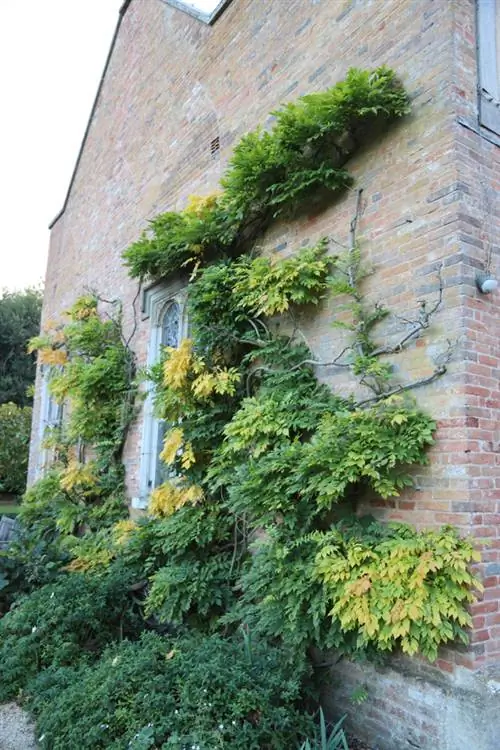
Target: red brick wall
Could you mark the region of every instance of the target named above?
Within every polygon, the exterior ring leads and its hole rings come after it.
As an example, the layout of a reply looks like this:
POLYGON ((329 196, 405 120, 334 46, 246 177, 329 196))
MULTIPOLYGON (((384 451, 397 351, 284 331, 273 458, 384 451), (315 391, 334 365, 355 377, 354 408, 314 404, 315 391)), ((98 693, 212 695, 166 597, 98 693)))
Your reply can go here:
MULTIPOLYGON (((363 191, 364 209, 360 224, 361 247, 376 273, 366 281, 366 293, 404 315, 416 310, 420 299, 434 300, 438 291, 437 268, 441 265, 445 288, 443 305, 427 335, 395 362, 403 379, 421 378, 433 370, 432 360, 452 339, 456 353, 445 377, 415 393, 420 403, 436 417, 439 425, 429 467, 416 473, 416 489, 374 510, 382 515, 426 527, 449 523, 483 541, 483 563, 479 566, 486 588, 483 601, 474 607, 475 627, 471 652, 444 651, 439 665, 447 672, 500 662, 500 469, 498 294, 479 296, 473 278, 491 250, 493 267, 497 271, 500 216, 498 201, 499 147, 485 140, 477 130, 474 0, 234 0, 211 28, 158 0, 132 0, 122 25, 66 208, 52 230, 43 320, 56 317, 89 286, 107 298, 122 298, 126 332, 134 326, 132 304, 137 288, 121 265, 121 254, 158 211, 182 207, 190 194, 214 190, 237 138, 259 123, 269 122, 268 113, 288 99, 335 84, 351 66, 370 67, 387 64, 396 70, 412 97, 412 114, 365 149, 348 164, 363 191), (220 136, 220 158, 212 159, 210 141, 220 136)), ((265 239, 266 248, 292 252, 305 240, 312 242, 326 234, 345 244, 356 196, 348 192, 326 212, 272 228, 265 239)), ((331 324, 333 308, 327 303, 314 318, 301 320, 303 331, 317 356, 328 361, 342 345, 331 324)), ((125 448, 130 497, 137 496, 142 422, 139 417, 125 448)), ((140 319, 133 342, 140 364, 145 362, 150 325, 140 319)), ((336 372, 320 373, 336 387, 336 372)), ((385 332, 391 336, 397 326, 393 318, 385 332)), ((32 472, 38 449, 34 438, 32 472)))

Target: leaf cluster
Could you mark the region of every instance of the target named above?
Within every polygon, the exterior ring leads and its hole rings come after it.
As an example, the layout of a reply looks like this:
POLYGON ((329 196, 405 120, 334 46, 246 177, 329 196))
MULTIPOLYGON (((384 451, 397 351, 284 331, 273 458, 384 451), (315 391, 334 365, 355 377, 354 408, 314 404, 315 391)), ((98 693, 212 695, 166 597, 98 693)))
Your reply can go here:
POLYGON ((339 624, 343 632, 356 634, 359 649, 371 644, 381 651, 390 651, 399 646, 404 653, 412 655, 419 652, 432 660, 436 659, 440 645, 450 641, 469 642, 465 629, 472 627, 472 618, 465 606, 474 600, 473 588, 480 589, 480 583, 469 570, 469 564, 479 559, 470 542, 461 538, 450 528, 420 533, 407 526, 392 524, 385 531, 382 539, 374 540, 361 533, 342 535, 335 531, 316 536, 317 551, 315 561, 316 572, 326 589, 331 606, 329 616, 339 624))
POLYGON ((223 192, 215 196, 190 204, 182 212, 168 212, 153 219, 148 232, 126 250, 123 256, 132 278, 162 278, 187 267, 193 268, 216 257, 239 255, 247 243, 258 235, 276 216, 285 212, 296 212, 305 201, 310 202, 325 193, 330 196, 343 190, 352 183, 352 178, 343 167, 349 158, 379 125, 403 116, 409 111, 408 96, 391 69, 380 67, 372 71, 349 69, 344 80, 325 92, 305 96, 273 113, 275 123, 270 131, 259 128, 245 135, 236 146, 228 168, 221 181, 223 192))

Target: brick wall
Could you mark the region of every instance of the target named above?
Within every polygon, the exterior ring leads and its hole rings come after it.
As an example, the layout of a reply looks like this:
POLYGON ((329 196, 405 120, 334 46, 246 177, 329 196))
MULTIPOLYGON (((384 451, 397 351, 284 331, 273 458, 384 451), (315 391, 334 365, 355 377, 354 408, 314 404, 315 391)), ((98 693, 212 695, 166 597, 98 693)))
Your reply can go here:
MULTIPOLYGON (((436 417, 439 425, 429 467, 416 473, 415 489, 394 501, 369 507, 380 515, 426 527, 449 523, 476 537, 484 550, 480 571, 486 588, 483 600, 474 607, 475 627, 470 651, 444 650, 439 662, 442 696, 461 683, 467 670, 476 677, 500 663, 500 469, 498 294, 479 296, 473 277, 490 253, 496 271, 500 233, 500 209, 497 201, 499 148, 477 132, 474 0, 234 0, 211 28, 159 0, 133 0, 124 17, 65 210, 52 229, 43 319, 55 318, 89 287, 106 297, 122 298, 126 333, 134 327, 133 301, 138 290, 121 265, 121 254, 158 211, 182 207, 190 194, 214 190, 237 138, 259 123, 269 122, 268 113, 282 102, 336 83, 350 66, 369 67, 387 64, 396 70, 412 97, 413 114, 362 150, 348 165, 363 191, 363 214, 359 225, 362 250, 376 272, 366 281, 366 294, 407 316, 423 297, 434 301, 438 292, 437 270, 440 265, 445 286, 443 305, 426 337, 395 363, 405 379, 421 378, 433 371, 433 361, 452 339, 455 355, 445 376, 417 393, 420 404, 436 417), (212 159, 210 143, 219 136, 221 152, 212 159)), ((345 244, 357 197, 349 191, 327 211, 273 227, 265 238, 266 249, 287 253, 326 234, 345 244)), ((316 355, 329 361, 343 344, 331 326, 332 310, 327 302, 312 319, 302 318, 301 326, 316 355)), ((409 699, 398 689, 386 695, 387 679, 374 670, 368 678, 388 726, 403 727, 409 699)), ((140 414, 125 447, 129 496, 138 495, 141 443, 140 414)), ((427 741, 379 731, 383 748, 417 747, 456 750, 443 733, 437 746, 429 729, 427 741)), ((137 331, 132 341, 140 364, 145 364, 150 321, 141 319, 136 300, 137 331)), ((30 474, 36 465, 39 404, 38 383, 30 474)), ((336 372, 325 370, 320 373, 334 387, 338 385, 336 372)), ((387 323, 386 336, 394 335, 395 319, 387 323)), ((428 681, 431 677, 419 674, 407 680, 428 681)), ((415 700, 423 717, 426 701, 415 700)), ((439 712, 427 720, 437 727, 439 712)), ((492 750, 487 743, 472 746, 492 750)))

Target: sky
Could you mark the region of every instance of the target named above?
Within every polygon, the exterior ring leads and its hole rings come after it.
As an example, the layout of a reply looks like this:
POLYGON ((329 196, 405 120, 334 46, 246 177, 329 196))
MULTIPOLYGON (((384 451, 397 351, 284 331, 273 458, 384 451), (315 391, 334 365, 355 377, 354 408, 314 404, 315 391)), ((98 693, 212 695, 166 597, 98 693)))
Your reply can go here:
MULTIPOLYGON (((1 101, 0 124, 0 290, 12 290, 41 285, 45 276, 49 239, 48 226, 62 208, 117 22, 122 0, 0 0, 0 83, 1 101)), ((214 10, 219 0, 184 0, 205 12, 214 10)))
POLYGON ((0 80, 1 102, 0 127, 0 216, 1 234, 0 257, 0 289, 15 290, 42 283, 45 273, 49 236, 48 225, 61 209, 111 42, 122 0, 0 0, 0 80))

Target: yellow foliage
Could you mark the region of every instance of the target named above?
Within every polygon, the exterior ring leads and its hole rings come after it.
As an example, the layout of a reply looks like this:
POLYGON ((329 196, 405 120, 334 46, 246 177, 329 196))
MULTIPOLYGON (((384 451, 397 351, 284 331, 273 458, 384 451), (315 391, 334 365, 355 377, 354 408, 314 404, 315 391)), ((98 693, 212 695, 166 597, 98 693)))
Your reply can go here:
POLYGON ((66 364, 68 360, 67 354, 65 350, 61 349, 54 349, 50 347, 45 347, 40 350, 39 359, 42 364, 47 365, 58 366, 66 364))
POLYGON ((203 500, 203 490, 198 485, 192 485, 187 487, 170 482, 166 482, 152 491, 149 506, 149 511, 153 516, 162 517, 170 516, 177 510, 188 504, 195 504, 203 500))
POLYGON ((186 212, 202 219, 206 213, 214 209, 217 203, 220 193, 215 192, 205 196, 191 195, 189 196, 186 208, 186 212))
POLYGON ((127 542, 130 536, 134 531, 138 525, 131 519, 123 519, 114 524, 112 528, 113 539, 116 545, 121 546, 127 542))
POLYGON ((193 382, 192 387, 193 394, 198 398, 207 398, 215 391, 215 375, 207 371, 198 376, 193 382))
POLYGON ((163 375, 164 385, 176 391, 182 391, 187 387, 189 375, 193 364, 192 341, 186 338, 182 340, 178 348, 167 347, 166 349, 169 355, 163 366, 163 375))
POLYGON ((160 455, 161 460, 168 465, 174 464, 177 457, 180 455, 180 461, 183 468, 188 470, 195 462, 194 452, 190 442, 184 443, 183 430, 179 427, 174 427, 165 436, 163 449, 160 455))
POLYGON ((85 572, 97 570, 98 568, 107 567, 114 557, 113 551, 108 549, 103 549, 98 551, 94 550, 91 554, 86 555, 82 554, 78 556, 63 568, 70 572, 85 572))
POLYGON ((173 464, 175 462, 177 455, 183 444, 183 430, 179 426, 168 431, 165 436, 162 450, 160 454, 160 457, 162 461, 169 465, 173 464))
POLYGON ((353 582, 350 586, 350 593, 354 596, 360 596, 367 592, 371 587, 371 582, 368 576, 364 576, 353 582))
POLYGON ((181 466, 185 469, 189 469, 196 461, 192 445, 190 442, 186 442, 183 448, 181 459, 181 466))
POLYGON ((86 296, 83 296, 78 299, 68 313, 73 320, 84 320, 97 315, 97 299, 90 295, 86 296))
POLYGON ((240 374, 236 368, 224 369, 226 368, 218 368, 212 372, 207 371, 203 372, 196 378, 192 384, 192 391, 194 396, 201 399, 210 397, 215 393, 219 395, 235 395, 236 386, 240 379, 240 374))
POLYGON ((95 467, 92 462, 85 464, 80 463, 75 460, 71 460, 68 465, 61 473, 60 485, 63 490, 69 492, 76 488, 83 490, 90 490, 96 487, 98 483, 98 478, 95 473, 95 467))

